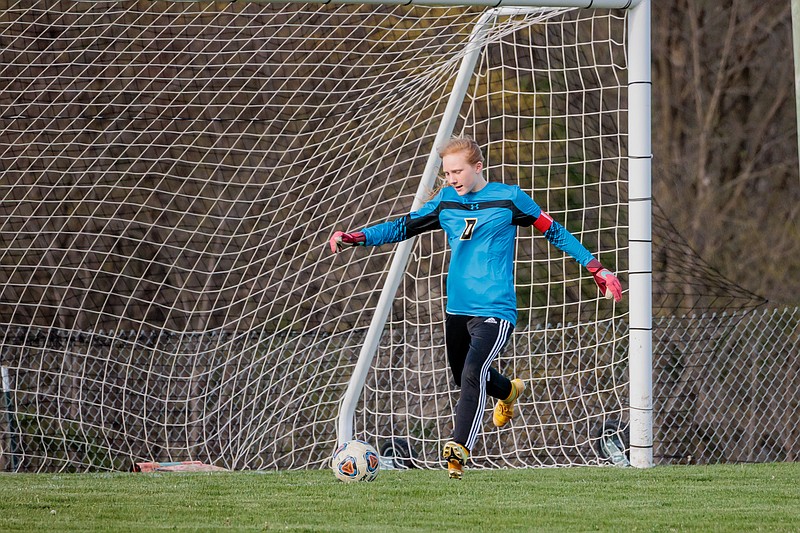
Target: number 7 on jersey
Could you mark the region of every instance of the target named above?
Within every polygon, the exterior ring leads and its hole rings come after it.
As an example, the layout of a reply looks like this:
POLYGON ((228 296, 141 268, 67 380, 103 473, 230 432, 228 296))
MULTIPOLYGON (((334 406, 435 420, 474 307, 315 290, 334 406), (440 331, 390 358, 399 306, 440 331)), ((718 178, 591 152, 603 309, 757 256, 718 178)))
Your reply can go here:
POLYGON ((474 232, 474 229, 477 223, 477 218, 465 218, 465 228, 460 237, 460 240, 471 240, 474 232))

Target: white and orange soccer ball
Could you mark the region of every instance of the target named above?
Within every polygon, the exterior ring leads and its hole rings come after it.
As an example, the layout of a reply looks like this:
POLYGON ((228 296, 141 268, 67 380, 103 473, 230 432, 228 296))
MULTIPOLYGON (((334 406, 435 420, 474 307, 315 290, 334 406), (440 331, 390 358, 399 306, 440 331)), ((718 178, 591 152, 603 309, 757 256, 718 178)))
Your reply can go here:
POLYGON ((350 440, 340 445, 333 454, 331 466, 336 478, 344 482, 373 481, 378 475, 380 468, 380 458, 374 447, 362 440, 350 440))

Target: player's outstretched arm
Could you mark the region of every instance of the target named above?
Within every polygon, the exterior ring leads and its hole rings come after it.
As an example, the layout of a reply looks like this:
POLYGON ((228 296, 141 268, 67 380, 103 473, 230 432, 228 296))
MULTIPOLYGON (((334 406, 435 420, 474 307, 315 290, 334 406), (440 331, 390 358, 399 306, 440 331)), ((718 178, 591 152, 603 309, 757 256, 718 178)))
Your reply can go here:
POLYGON ((595 281, 601 292, 607 298, 613 298, 617 302, 621 301, 622 295, 622 287, 614 273, 607 269, 565 228, 554 220, 548 214, 536 207, 539 213, 533 224, 537 229, 541 231, 550 242, 559 249, 568 253, 591 272, 595 281))
POLYGON ((359 232, 347 233, 340 231, 336 231, 331 238, 329 242, 332 253, 336 253, 342 251, 345 247, 360 246, 364 246, 366 241, 365 233, 359 232))
POLYGON ((441 197, 441 193, 432 200, 428 202, 418 210, 407 215, 372 226, 365 227, 359 231, 347 233, 339 231, 334 233, 329 242, 332 253, 341 252, 345 247, 358 246, 378 246, 402 241, 417 235, 423 232, 441 228, 438 219, 437 207, 441 197))
POLYGON ((612 272, 607 269, 596 259, 592 259, 587 265, 587 269, 592 273, 595 282, 603 295, 607 298, 613 298, 617 302, 621 301, 622 297, 622 287, 617 277, 612 272))

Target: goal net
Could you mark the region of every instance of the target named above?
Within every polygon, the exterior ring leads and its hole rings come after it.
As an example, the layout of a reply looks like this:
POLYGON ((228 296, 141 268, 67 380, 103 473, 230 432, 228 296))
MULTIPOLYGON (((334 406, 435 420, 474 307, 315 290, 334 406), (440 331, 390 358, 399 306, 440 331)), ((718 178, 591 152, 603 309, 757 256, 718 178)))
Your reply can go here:
MULTIPOLYGON (((235 3, 11 1, 0 19, 0 359, 3 371, 0 428, 2 470, 127 469, 132 461, 202 461, 232 469, 323 468, 336 445, 339 410, 396 247, 358 248, 333 257, 326 245, 333 230, 354 230, 408 213, 463 57, 476 45, 481 52, 453 133, 470 135, 483 146, 489 180, 518 184, 625 282, 627 265, 626 98, 625 11, 544 9, 497 13, 480 42, 469 41, 484 8, 235 3)), ((472 454, 476 468, 607 463, 598 436, 604 428, 625 426, 628 387, 626 305, 599 298, 590 275, 529 227, 520 229, 515 253, 519 323, 497 366, 530 384, 511 425, 497 430, 488 422, 472 454)), ((447 368, 443 332, 448 251, 442 232, 432 232, 416 240, 355 413, 355 434, 396 457, 401 466, 439 468, 441 446, 451 435, 457 391, 447 368)))

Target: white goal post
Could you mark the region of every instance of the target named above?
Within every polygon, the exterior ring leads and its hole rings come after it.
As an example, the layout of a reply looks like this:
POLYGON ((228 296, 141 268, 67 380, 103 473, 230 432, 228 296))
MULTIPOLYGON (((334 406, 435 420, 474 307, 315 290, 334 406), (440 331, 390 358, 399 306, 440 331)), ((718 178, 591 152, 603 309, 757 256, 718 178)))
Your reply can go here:
MULTIPOLYGON (((468 41, 469 52, 463 58, 424 171, 411 210, 421 207, 427 192, 434 187, 441 162, 434 147, 441 146, 453 134, 455 123, 479 57, 489 21, 495 17, 520 15, 525 7, 568 7, 630 9, 628 45, 629 61, 628 69, 629 123, 628 149, 630 184, 629 206, 630 212, 629 257, 630 307, 630 461, 633 466, 645 468, 653 466, 652 399, 652 275, 651 264, 652 246, 651 223, 651 143, 650 11, 649 0, 599 1, 513 1, 494 3, 474 2, 478 5, 508 6, 485 11, 476 24, 468 41)), ((398 245, 371 323, 343 401, 339 418, 339 444, 352 439, 355 411, 376 352, 397 290, 414 246, 413 238, 398 245)))
POLYGON ((644 468, 653 465, 650 80, 650 0, 449 0, 291 3, 254 0, 250 2, 11 0, 0 23, 0 297, 0 471, 120 470, 136 462, 200 461, 229 469, 325 468, 337 443, 355 437, 367 439, 403 467, 441 468, 441 447, 450 437, 457 394, 447 367, 443 336, 447 244, 442 232, 429 232, 397 245, 330 252, 327 242, 334 230, 355 230, 409 213, 429 197, 441 168, 435 148, 453 134, 470 135, 483 147, 488 179, 519 185, 623 281, 623 302, 602 299, 590 275, 530 228, 519 228, 514 254, 519 323, 497 366, 531 384, 512 423, 500 429, 486 426, 471 456, 475 468, 621 464, 611 444, 622 445, 622 463, 644 468))

